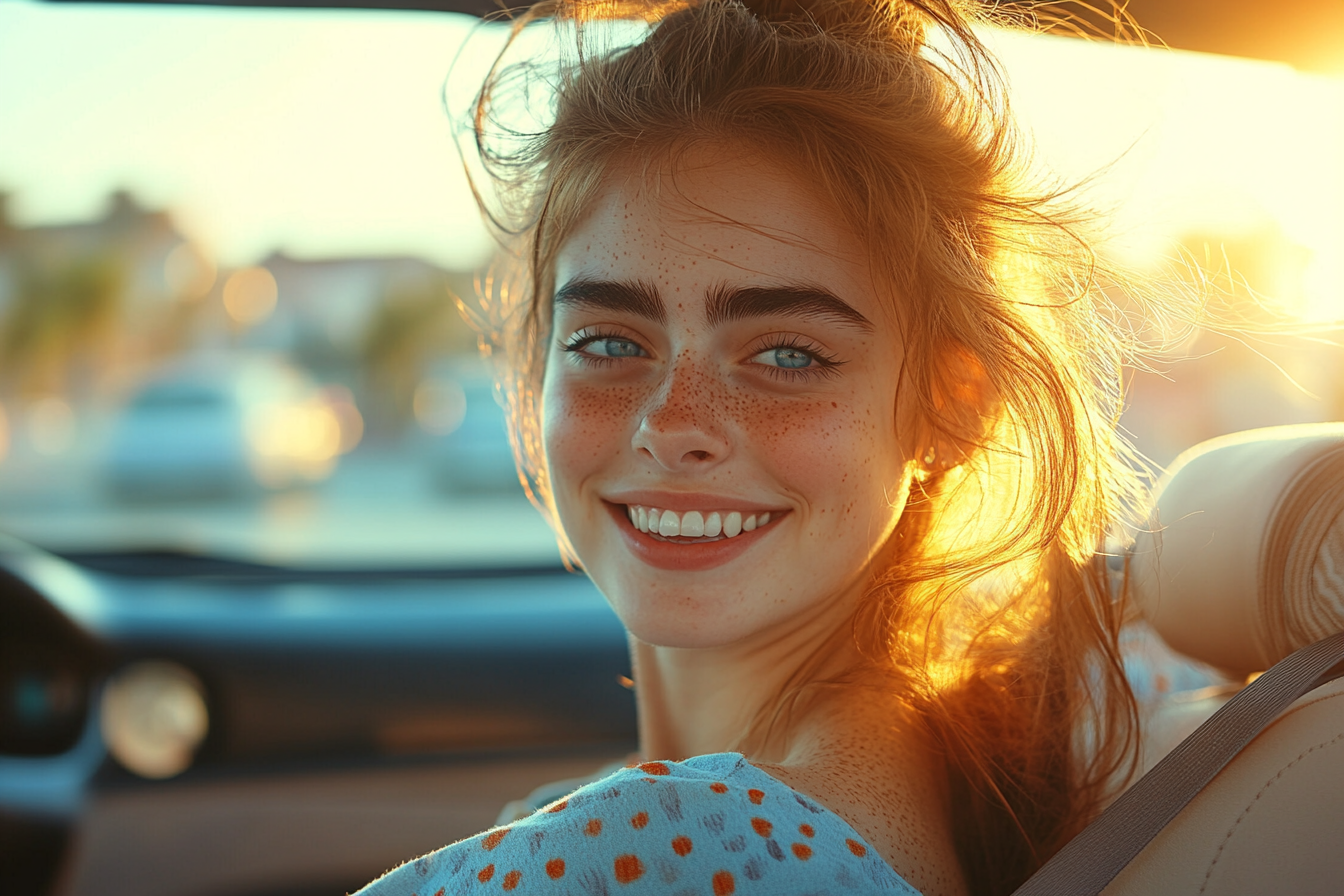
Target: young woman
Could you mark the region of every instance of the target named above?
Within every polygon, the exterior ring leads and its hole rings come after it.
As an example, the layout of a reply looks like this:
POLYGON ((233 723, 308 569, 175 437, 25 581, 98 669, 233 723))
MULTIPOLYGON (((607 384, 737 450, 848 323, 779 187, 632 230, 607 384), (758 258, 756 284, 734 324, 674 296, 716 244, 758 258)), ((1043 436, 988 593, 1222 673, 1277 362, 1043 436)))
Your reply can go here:
POLYGON ((500 132, 492 104, 516 72, 497 72, 479 100, 476 131, 487 169, 522 222, 524 278, 486 308, 506 360, 520 465, 571 558, 597 583, 629 630, 643 760, 521 820, 408 863, 368 887, 369 894, 513 891, 533 893, 1008 893, 1087 821, 1127 769, 1134 712, 1115 647, 1122 611, 1097 550, 1135 489, 1114 424, 1127 342, 1088 249, 1052 196, 1031 190, 993 65, 956 0, 705 0, 628 6, 609 1, 543 3, 525 17, 567 23, 578 51, 563 67, 551 123, 536 135, 500 132), (608 52, 593 52, 592 21, 615 18, 649 21, 646 36, 608 52))

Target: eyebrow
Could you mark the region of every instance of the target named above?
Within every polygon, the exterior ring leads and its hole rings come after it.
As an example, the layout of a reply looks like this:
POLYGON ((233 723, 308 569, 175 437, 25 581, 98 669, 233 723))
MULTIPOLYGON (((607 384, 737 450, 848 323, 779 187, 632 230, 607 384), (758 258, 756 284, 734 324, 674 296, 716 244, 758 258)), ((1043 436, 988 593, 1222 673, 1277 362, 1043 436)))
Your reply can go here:
MULTIPOLYGON (((808 285, 745 287, 729 287, 721 284, 712 289, 706 299, 706 319, 711 326, 754 317, 785 316, 828 319, 869 332, 875 329, 873 324, 860 312, 824 288, 808 285)), ((630 313, 661 324, 666 324, 666 308, 656 287, 644 281, 619 281, 576 278, 557 290, 553 299, 554 305, 630 313)))
POLYGON ((578 278, 568 282, 554 293, 553 305, 630 313, 661 324, 666 324, 666 309, 656 287, 643 281, 615 281, 578 278))
POLYGON ((871 321, 850 305, 824 288, 810 285, 752 287, 727 287, 722 285, 712 290, 706 301, 706 317, 711 326, 752 317, 774 316, 778 315, 830 319, 843 325, 850 325, 869 332, 875 329, 871 321))

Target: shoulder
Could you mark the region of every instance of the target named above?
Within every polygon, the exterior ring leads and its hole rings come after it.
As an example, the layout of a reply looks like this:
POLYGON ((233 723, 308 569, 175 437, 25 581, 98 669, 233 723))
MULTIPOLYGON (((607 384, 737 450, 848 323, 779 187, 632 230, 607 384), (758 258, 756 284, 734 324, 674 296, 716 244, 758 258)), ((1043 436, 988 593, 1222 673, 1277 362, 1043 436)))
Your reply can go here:
POLYGON ((915 893, 844 820, 747 762, 739 754, 714 754, 677 762, 649 762, 627 768, 591 784, 509 826, 496 828, 403 865, 361 891, 362 896, 454 894, 495 890, 563 894, 658 894, 720 896, 733 893, 808 894, 871 892, 915 893))

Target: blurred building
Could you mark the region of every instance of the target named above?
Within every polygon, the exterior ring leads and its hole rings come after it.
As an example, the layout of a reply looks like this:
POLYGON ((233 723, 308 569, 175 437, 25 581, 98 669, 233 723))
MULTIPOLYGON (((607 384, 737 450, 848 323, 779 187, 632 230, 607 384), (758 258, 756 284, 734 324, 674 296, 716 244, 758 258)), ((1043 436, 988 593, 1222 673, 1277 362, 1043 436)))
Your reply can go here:
POLYGON ((397 378, 390 368, 422 369, 433 355, 473 350, 474 338, 456 315, 454 296, 471 289, 470 275, 450 272, 413 257, 299 260, 277 252, 254 266, 221 271, 207 251, 180 232, 167 212, 144 208, 127 192, 112 194, 105 215, 91 221, 26 228, 16 227, 7 213, 8 195, 0 195, 0 401, 26 401, 52 395, 78 403, 124 388, 124 381, 172 358, 198 352, 249 352, 281 355, 324 377, 356 384, 397 378))
POLYGON ((25 228, 16 228, 9 219, 7 196, 0 196, 0 397, 24 402, 52 396, 80 402, 96 392, 107 373, 163 350, 156 342, 163 310, 173 299, 164 264, 184 240, 166 213, 144 209, 126 192, 112 194, 105 215, 92 221, 25 228))
POLYGON ((104 214, 90 221, 20 228, 10 217, 7 196, 0 193, 0 490, 7 501, 33 488, 48 496, 53 483, 73 483, 102 462, 118 420, 141 386, 194 360, 268 358, 304 372, 320 385, 331 404, 376 441, 396 442, 413 421, 413 395, 433 367, 446 357, 475 353, 475 337, 456 312, 455 297, 471 290, 471 278, 411 257, 300 260, 277 252, 251 266, 222 269, 207 249, 179 230, 169 212, 146 208, 125 191, 112 193, 104 214))

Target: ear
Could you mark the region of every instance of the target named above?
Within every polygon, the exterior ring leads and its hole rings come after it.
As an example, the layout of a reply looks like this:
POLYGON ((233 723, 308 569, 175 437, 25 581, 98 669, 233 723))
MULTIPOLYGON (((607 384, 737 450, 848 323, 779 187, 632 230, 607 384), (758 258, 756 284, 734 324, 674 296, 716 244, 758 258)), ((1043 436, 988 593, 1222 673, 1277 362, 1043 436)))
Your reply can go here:
POLYGON ((964 463, 983 443, 993 416, 994 392, 983 365, 975 355, 962 345, 952 345, 944 349, 931 359, 924 377, 911 384, 917 394, 907 404, 912 418, 909 422, 909 456, 915 464, 915 480, 924 482, 964 463))

